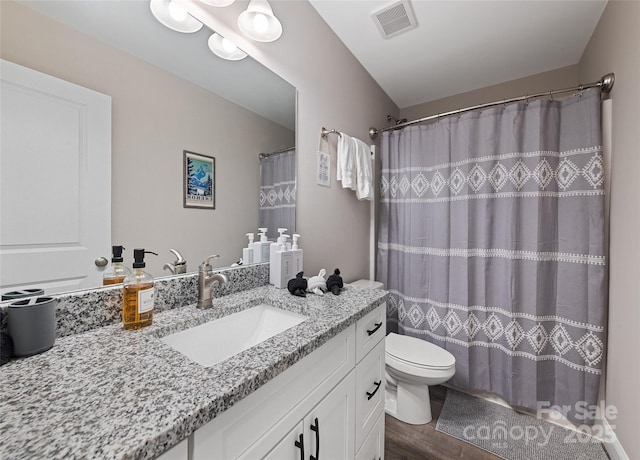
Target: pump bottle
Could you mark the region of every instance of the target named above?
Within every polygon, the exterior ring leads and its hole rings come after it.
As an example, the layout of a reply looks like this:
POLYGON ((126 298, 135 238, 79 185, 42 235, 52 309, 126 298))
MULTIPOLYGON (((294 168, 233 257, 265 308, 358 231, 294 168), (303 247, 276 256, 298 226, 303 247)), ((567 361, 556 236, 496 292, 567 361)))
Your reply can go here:
POLYGON ((270 243, 267 237, 267 228, 258 228, 259 232, 260 240, 254 244, 254 262, 258 263, 270 262, 270 243))
POLYGON ((274 243, 273 241, 270 245, 270 252, 269 250, 270 258, 270 262, 273 261, 276 251, 286 250, 286 245, 288 236, 284 233, 288 230, 285 228, 277 228, 279 235, 274 243), (283 248, 281 250, 281 243, 283 248))
POLYGON ((280 234, 276 243, 273 243, 270 248, 270 284, 274 285, 277 288, 286 288, 289 280, 295 276, 293 271, 292 256, 292 252, 287 249, 287 240, 290 236, 283 233, 287 230, 282 228, 278 230, 280 234))
POLYGON ((247 248, 243 248, 242 260, 244 264, 251 264, 255 263, 254 258, 254 233, 247 233, 246 236, 248 237, 249 241, 247 248))
POLYGON ((154 284, 152 276, 144 271, 145 266, 144 257, 145 253, 157 255, 156 253, 142 249, 134 249, 134 254, 133 273, 129 274, 124 280, 123 295, 123 307, 122 316, 124 329, 129 330, 139 329, 148 326, 152 324, 154 303, 154 284))
POLYGON ((124 281, 125 277, 131 273, 129 269, 123 265, 123 259, 122 254, 124 247, 122 246, 112 246, 112 260, 111 258, 112 266, 104 273, 103 280, 103 284, 104 286, 121 283, 124 281))
POLYGON ((292 240, 293 240, 290 252, 291 252, 293 274, 294 272, 296 274, 303 271, 303 253, 301 248, 299 248, 298 243, 300 236, 299 234, 292 234, 292 240))

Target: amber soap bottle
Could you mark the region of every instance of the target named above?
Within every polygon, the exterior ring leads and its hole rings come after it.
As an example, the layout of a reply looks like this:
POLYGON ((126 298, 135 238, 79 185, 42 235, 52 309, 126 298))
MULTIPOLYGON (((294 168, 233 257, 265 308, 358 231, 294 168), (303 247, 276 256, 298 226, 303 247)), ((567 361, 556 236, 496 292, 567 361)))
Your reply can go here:
POLYGON ((121 283, 124 281, 125 277, 131 273, 129 269, 123 265, 123 259, 122 254, 124 247, 122 246, 112 246, 112 266, 104 273, 103 282, 104 286, 121 283))
POLYGON ((134 249, 134 255, 133 272, 124 278, 123 285, 123 305, 122 316, 124 329, 129 330, 139 329, 151 325, 153 320, 154 296, 155 294, 153 277, 144 271, 145 265, 144 258, 146 253, 157 255, 156 253, 142 249, 134 249))

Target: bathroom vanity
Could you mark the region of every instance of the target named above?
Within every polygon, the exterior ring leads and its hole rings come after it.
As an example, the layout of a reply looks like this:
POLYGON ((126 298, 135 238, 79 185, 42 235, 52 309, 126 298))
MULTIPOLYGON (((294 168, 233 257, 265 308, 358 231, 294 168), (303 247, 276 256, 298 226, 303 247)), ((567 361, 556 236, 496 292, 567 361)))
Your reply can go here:
POLYGON ((124 331, 119 323, 57 339, 55 346, 44 354, 13 361, 0 368, 0 458, 155 458, 168 459, 241 458, 379 458, 383 457, 384 423, 384 349, 386 292, 346 286, 341 295, 294 297, 284 290, 263 286, 214 299, 213 310, 197 310, 193 304, 155 314, 153 326, 137 331, 124 331), (210 367, 201 366, 162 341, 163 337, 254 307, 262 303, 304 316, 306 320, 210 367))

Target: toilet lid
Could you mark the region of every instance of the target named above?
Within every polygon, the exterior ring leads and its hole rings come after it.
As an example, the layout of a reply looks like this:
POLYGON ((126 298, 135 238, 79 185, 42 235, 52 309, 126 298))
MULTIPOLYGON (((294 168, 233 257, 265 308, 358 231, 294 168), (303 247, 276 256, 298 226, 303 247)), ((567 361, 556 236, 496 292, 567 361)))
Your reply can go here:
POLYGON ((386 337, 385 344, 386 353, 398 359, 416 366, 438 369, 444 369, 449 368, 455 365, 455 359, 453 355, 444 349, 436 345, 414 337, 407 336, 391 333, 386 337))

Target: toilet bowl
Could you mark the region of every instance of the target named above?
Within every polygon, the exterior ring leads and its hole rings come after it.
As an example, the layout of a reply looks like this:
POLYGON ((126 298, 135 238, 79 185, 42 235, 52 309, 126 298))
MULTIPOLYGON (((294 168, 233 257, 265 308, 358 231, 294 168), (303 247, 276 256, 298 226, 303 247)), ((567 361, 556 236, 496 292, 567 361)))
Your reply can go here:
POLYGON ((455 359, 453 355, 442 348, 418 338, 390 333, 385 340, 385 363, 386 377, 385 412, 397 419, 410 424, 419 425, 427 423, 432 420, 429 391, 429 386, 443 383, 449 380, 455 373, 455 359))

